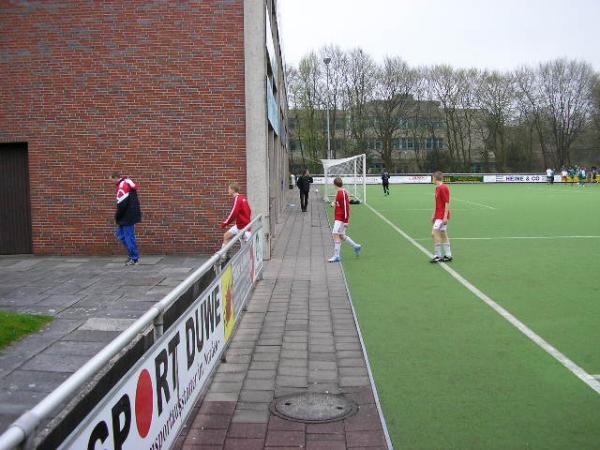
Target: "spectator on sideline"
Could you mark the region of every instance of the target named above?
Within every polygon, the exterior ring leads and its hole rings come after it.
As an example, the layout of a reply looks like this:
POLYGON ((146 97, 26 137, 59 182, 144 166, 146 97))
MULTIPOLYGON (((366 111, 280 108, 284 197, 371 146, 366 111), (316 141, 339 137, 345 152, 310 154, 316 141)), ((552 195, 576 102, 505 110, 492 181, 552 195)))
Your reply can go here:
POLYGON ((129 177, 123 177, 117 172, 113 172, 110 177, 111 182, 116 183, 117 188, 117 192, 116 196, 117 206, 115 214, 115 221, 117 225, 115 234, 117 239, 121 241, 127 250, 128 254, 126 265, 137 265, 139 262, 139 254, 135 232, 135 225, 142 221, 142 216, 141 209, 137 193, 138 187, 129 177))
POLYGON ((564 167, 563 166, 561 173, 561 179, 563 183, 567 183, 568 181, 568 174, 569 174, 566 168, 564 167))
POLYGON ((305 169, 302 176, 298 177, 296 184, 299 189, 300 193, 300 198, 301 208, 302 212, 306 212, 307 210, 310 188, 310 186, 313 182, 313 178, 311 177, 308 169, 305 169))
POLYGON ((579 170, 579 185, 583 187, 584 187, 587 180, 587 173, 585 167, 582 166, 579 170))

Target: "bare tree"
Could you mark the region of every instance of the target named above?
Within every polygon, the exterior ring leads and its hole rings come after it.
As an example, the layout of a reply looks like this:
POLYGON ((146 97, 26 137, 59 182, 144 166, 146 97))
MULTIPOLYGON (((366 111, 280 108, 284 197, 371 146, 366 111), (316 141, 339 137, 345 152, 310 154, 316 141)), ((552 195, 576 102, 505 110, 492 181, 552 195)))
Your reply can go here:
POLYGON ((372 112, 371 117, 372 128, 382 144, 381 149, 377 149, 386 167, 391 170, 393 166, 392 152, 393 148, 393 141, 401 124, 401 120, 406 120, 408 113, 407 107, 411 100, 411 95, 415 82, 416 75, 402 59, 396 57, 392 58, 388 57, 383 60, 383 65, 375 70, 374 99, 371 105, 372 112))
POLYGON ((438 143, 441 136, 438 136, 442 116, 440 112, 439 102, 432 100, 433 96, 431 91, 430 80, 427 68, 420 68, 416 70, 415 83, 413 89, 413 100, 410 110, 409 116, 411 123, 408 133, 413 140, 413 144, 416 166, 419 171, 428 171, 432 169, 427 161, 432 160, 436 167, 440 149, 438 143))
POLYGON ((288 71, 290 119, 294 121, 293 132, 299 145, 301 163, 320 168, 319 159, 325 156, 326 141, 325 110, 330 109, 332 148, 334 157, 340 157, 339 151, 344 150, 347 155, 365 152, 371 158, 376 155, 389 169, 393 168, 396 139, 407 138, 406 142, 414 152, 414 162, 419 170, 429 170, 434 167, 452 170, 471 171, 476 164, 495 160, 497 170, 541 170, 540 149, 544 167, 558 167, 571 162, 571 150, 577 140, 600 139, 600 87, 597 75, 588 64, 576 61, 558 60, 544 64, 535 69, 525 67, 512 73, 457 69, 445 65, 428 68, 412 69, 399 58, 386 58, 379 67, 361 48, 346 52, 337 47, 329 46, 306 55, 296 67, 288 71), (331 58, 329 87, 327 91, 324 58, 331 58), (374 152, 369 150, 368 141, 377 138, 374 152), (597 137, 590 133, 591 126, 598 131, 597 137), (444 148, 438 148, 442 138, 446 141, 444 148))
POLYGON ((596 74, 595 84, 593 92, 593 106, 594 110, 593 114, 594 126, 596 134, 596 139, 600 141, 600 77, 596 74))
POLYGON ((306 153, 307 164, 315 169, 319 166, 319 160, 325 157, 325 139, 323 123, 324 113, 322 108, 324 87, 320 60, 315 52, 311 52, 300 60, 297 73, 295 102, 298 110, 296 114, 299 126, 297 133, 303 149, 306 153))
POLYGON ((353 140, 353 148, 349 150, 353 154, 357 154, 366 151, 369 127, 370 126, 368 106, 373 98, 374 84, 375 83, 374 76, 376 67, 371 57, 363 52, 362 49, 355 49, 350 52, 348 56, 348 69, 345 81, 345 86, 348 104, 348 110, 347 110, 350 133, 353 140))
POLYGON ((543 155, 545 165, 559 167, 571 163, 571 150, 572 144, 591 120, 593 109, 593 98, 592 94, 597 81, 597 76, 590 65, 582 62, 561 59, 540 65, 536 71, 526 68, 520 70, 517 75, 517 80, 520 92, 521 107, 534 121, 543 155))
POLYGON ((472 163, 473 134, 475 111, 475 86, 473 82, 478 72, 471 70, 455 70, 449 66, 437 66, 429 71, 431 87, 434 94, 439 101, 443 112, 446 127, 448 151, 450 160, 454 162, 454 169, 470 171, 472 163))
POLYGON ((476 100, 481 113, 478 117, 478 127, 486 146, 486 153, 488 148, 494 153, 497 170, 501 172, 507 169, 508 152, 507 133, 509 125, 514 118, 516 110, 514 82, 513 77, 509 74, 504 74, 496 71, 490 72, 484 71, 479 76, 476 94, 476 100))

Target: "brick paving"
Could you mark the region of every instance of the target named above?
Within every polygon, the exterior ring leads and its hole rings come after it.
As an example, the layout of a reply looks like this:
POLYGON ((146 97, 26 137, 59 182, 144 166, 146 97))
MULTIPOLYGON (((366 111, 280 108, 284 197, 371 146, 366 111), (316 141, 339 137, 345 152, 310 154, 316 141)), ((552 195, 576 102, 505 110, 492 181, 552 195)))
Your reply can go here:
POLYGON ((40 401, 130 324, 170 291, 206 260, 204 256, 191 257, 181 256, 142 256, 142 265, 124 268, 125 257, 88 257, 84 258, 60 257, 0 256, 0 309, 18 312, 49 315, 54 317, 54 321, 42 330, 0 351, 0 433, 17 417, 40 401))
POLYGON ((256 449, 280 450, 301 448, 310 450, 367 449, 383 449, 387 447, 352 312, 339 265, 325 262, 332 249, 332 242, 325 209, 320 201, 313 199, 308 213, 301 213, 298 207, 289 208, 271 260, 266 263, 263 280, 258 283, 227 354, 227 361, 218 368, 206 395, 179 441, 178 448, 185 450, 229 449, 233 450, 256 449), (284 420, 270 413, 269 406, 273 398, 301 391, 343 393, 360 405, 356 415, 340 422, 310 425, 284 420))

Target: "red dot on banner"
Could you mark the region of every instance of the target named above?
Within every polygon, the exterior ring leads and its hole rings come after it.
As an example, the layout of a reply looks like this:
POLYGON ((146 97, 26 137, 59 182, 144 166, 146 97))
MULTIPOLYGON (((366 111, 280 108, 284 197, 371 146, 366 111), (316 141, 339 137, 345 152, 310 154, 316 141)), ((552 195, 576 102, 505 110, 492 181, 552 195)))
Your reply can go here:
POLYGON ((140 436, 144 438, 148 435, 152 421, 153 415, 153 392, 152 381, 149 373, 145 368, 139 376, 137 385, 135 403, 135 411, 137 428, 140 436))

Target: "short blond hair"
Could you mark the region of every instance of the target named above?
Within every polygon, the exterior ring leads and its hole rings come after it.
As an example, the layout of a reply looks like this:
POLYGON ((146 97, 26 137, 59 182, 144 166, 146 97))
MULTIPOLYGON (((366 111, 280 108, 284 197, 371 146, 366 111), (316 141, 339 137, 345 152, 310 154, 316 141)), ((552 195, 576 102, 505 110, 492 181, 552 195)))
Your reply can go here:
POLYGON ((440 171, 435 171, 433 174, 433 178, 438 181, 443 181, 443 173, 440 171))
POLYGON ((236 182, 232 182, 230 183, 229 184, 229 188, 234 191, 234 192, 239 193, 241 189, 239 184, 236 182))

